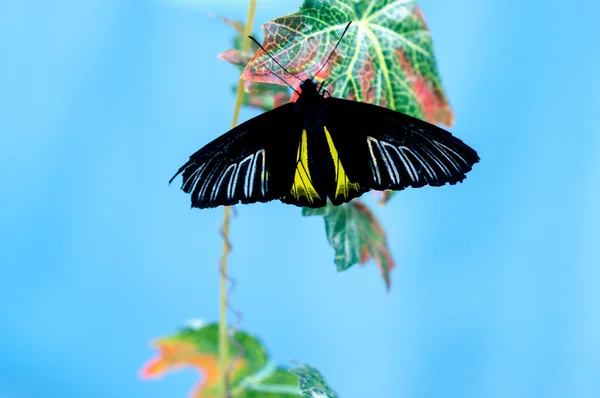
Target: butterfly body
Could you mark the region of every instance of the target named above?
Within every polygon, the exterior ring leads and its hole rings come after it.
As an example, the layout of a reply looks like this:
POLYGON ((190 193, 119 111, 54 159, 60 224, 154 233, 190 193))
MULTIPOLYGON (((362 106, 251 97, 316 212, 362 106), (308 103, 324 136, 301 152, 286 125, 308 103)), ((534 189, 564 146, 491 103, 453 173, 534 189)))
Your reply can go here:
POLYGON ((219 137, 191 156, 189 161, 180 168, 171 181, 179 174, 183 174, 182 189, 192 195, 192 207, 204 208, 243 203, 265 202, 278 199, 285 203, 309 207, 326 206, 328 198, 335 206, 344 203, 370 190, 400 190, 407 187, 438 186, 460 182, 479 159, 475 151, 443 129, 396 111, 370 104, 324 96, 313 80, 305 80, 300 86, 301 91, 297 101, 286 104, 247 121, 219 137))

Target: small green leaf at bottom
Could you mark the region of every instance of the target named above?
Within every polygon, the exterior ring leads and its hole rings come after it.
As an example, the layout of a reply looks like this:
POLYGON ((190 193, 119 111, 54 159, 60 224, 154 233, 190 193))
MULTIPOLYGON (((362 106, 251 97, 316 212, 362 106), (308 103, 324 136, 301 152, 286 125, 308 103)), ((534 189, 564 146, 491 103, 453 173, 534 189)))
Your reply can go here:
POLYGON ((319 371, 310 365, 303 364, 300 364, 295 368, 289 371, 294 374, 298 377, 298 383, 302 396, 310 398, 338 398, 338 396, 328 385, 319 371))
POLYGON ((358 199, 336 207, 329 202, 327 206, 320 208, 303 208, 301 213, 305 216, 320 216, 324 218, 327 237, 329 243, 335 251, 335 263, 338 271, 343 271, 358 263, 363 264, 374 258, 380 269, 388 291, 391 285, 390 272, 395 264, 388 247, 386 234, 375 216, 363 202, 358 199))
MULTIPOLYGON (((230 360, 235 361, 229 365, 229 377, 230 397, 235 398, 291 398, 303 396, 315 398, 338 397, 335 393, 328 387, 320 373, 310 366, 302 364, 291 370, 286 366, 279 366, 271 360, 266 350, 257 338, 242 331, 236 331, 230 345, 230 360)), ((218 358, 219 336, 217 323, 207 324, 201 321, 196 320, 187 327, 170 336, 164 337, 155 341, 155 345, 159 351, 157 356, 146 363, 140 371, 140 376, 144 379, 158 378, 168 372, 186 367, 196 368, 202 375, 202 381, 192 392, 191 396, 198 398, 216 398, 221 396, 219 389, 219 363, 218 358)))
MULTIPOLYGON (((202 382, 195 387, 191 396, 199 398, 219 398, 219 360, 218 356, 219 338, 218 327, 217 323, 207 324, 198 321, 195 322, 173 334, 156 340, 154 344, 158 350, 158 355, 146 363, 139 372, 142 379, 151 379, 160 377, 166 373, 186 367, 195 368, 202 376, 202 382)), ((242 331, 236 331, 229 346, 230 350, 229 383, 232 398, 292 398, 300 396, 296 378, 285 369, 273 363, 261 342, 255 337, 242 331)))

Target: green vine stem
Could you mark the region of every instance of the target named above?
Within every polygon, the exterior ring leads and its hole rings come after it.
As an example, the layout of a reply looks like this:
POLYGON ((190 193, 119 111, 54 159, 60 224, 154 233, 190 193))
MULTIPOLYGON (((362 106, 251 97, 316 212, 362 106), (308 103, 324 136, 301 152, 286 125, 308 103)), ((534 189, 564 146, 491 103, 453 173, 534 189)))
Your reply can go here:
MULTIPOLYGON (((229 358, 229 343, 227 317, 227 265, 228 255, 230 251, 229 236, 229 227, 231 216, 231 208, 227 206, 224 211, 224 216, 222 229, 223 241, 223 250, 220 265, 220 289, 219 312, 219 374, 220 398, 227 398, 230 396, 229 391, 227 370, 229 358)), ((249 35, 251 34, 256 5, 256 0, 250 0, 243 41, 243 50, 246 51, 250 49, 250 42, 249 35)), ((243 80, 239 80, 236 93, 236 101, 232 121, 232 129, 238 124, 239 114, 242 103, 244 91, 243 80)))

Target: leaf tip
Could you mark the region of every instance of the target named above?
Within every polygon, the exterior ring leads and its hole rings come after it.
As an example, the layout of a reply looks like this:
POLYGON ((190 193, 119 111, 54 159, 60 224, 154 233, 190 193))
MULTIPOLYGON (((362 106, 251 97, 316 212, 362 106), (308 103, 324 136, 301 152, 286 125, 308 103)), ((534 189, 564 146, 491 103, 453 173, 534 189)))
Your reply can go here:
POLYGON ((161 356, 156 356, 145 363, 139 371, 139 377, 144 380, 159 378, 167 369, 166 363, 161 356))

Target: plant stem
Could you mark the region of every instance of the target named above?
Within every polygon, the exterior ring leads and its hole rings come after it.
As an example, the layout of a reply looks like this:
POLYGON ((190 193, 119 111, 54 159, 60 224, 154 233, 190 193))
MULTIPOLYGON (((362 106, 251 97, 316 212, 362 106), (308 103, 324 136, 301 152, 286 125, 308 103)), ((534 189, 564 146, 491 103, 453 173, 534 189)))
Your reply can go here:
MULTIPOLYGON (((227 371, 229 356, 229 343, 227 317, 227 261, 230 250, 229 239, 229 227, 231 215, 231 207, 225 206, 222 230, 223 238, 223 251, 220 263, 220 289, 219 312, 219 372, 220 398, 229 398, 228 377, 227 371)), ((256 0, 250 0, 249 9, 246 22, 243 40, 243 50, 246 51, 250 48, 250 40, 248 36, 251 34, 256 5, 256 0)), ((237 86, 236 99, 232 121, 232 129, 238 124, 239 114, 243 99, 244 89, 243 81, 240 79, 237 86)))

